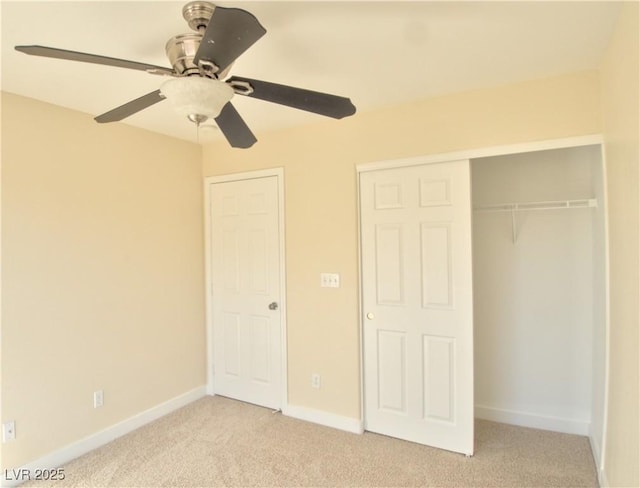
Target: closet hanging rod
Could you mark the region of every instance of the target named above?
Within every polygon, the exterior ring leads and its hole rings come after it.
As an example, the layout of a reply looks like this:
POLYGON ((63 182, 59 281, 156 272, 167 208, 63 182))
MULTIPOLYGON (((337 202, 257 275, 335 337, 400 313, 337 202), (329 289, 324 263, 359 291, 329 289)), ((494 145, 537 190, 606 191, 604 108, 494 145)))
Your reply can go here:
POLYGON ((556 201, 522 202, 520 203, 507 203, 487 205, 482 205, 474 206, 474 211, 481 212, 512 212, 519 211, 542 210, 562 209, 583 208, 593 208, 597 207, 597 199, 593 198, 591 199, 568 200, 556 201))

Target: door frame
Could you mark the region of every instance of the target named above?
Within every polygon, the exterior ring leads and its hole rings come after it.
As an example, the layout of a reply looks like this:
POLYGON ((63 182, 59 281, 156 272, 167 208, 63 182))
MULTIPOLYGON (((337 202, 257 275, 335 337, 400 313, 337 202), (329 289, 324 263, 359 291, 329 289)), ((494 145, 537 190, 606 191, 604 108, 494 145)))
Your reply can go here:
POLYGON ((360 174, 372 171, 447 162, 466 159, 470 161, 471 168, 474 159, 486 157, 518 154, 520 153, 594 145, 600 146, 602 159, 603 181, 604 215, 604 262, 605 290, 604 305, 605 311, 604 378, 603 393, 602 446, 595 446, 590 432, 589 437, 599 479, 601 479, 606 451, 606 436, 608 424, 610 344, 610 264, 607 182, 607 168, 604 139, 601 134, 588 135, 496 146, 398 159, 361 163, 356 165, 357 203, 358 272, 359 300, 358 305, 360 349, 360 413, 363 425, 366 424, 365 408, 364 357, 364 343, 363 339, 365 317, 363 309, 362 256, 361 209, 360 205, 361 197, 360 174))
POLYGON ((211 248, 212 240, 211 204, 212 192, 212 184, 272 177, 276 177, 278 186, 279 252, 280 307, 281 315, 281 377, 280 408, 284 409, 288 404, 287 366, 288 362, 287 346, 286 301, 286 267, 285 244, 285 227, 284 168, 278 167, 268 169, 205 177, 204 182, 204 225, 205 233, 204 237, 205 249, 205 298, 206 310, 205 314, 206 326, 207 372, 206 391, 208 395, 215 395, 214 350, 213 343, 214 334, 213 325, 213 285, 211 248))

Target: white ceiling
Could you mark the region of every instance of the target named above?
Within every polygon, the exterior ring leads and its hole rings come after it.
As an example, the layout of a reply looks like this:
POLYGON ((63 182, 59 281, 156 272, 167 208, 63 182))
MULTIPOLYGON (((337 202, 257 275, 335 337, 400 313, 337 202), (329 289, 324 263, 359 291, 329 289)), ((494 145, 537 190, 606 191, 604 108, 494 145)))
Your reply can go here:
MULTIPOLYGON (((612 32, 619 10, 618 2, 484 2, 480 1, 400 2, 268 2, 219 1, 219 6, 244 8, 255 15, 268 33, 237 60, 230 73, 350 97, 360 112, 448 93, 597 68, 612 32)), ((36 44, 170 67, 164 51, 165 42, 172 36, 190 31, 180 12, 185 2, 157 1, 8 2, 1 1, 1 44, 2 90, 92 114, 98 115, 160 87, 164 78, 139 71, 31 56, 14 51, 13 46, 36 44)), ((256 135, 274 128, 313 123, 323 117, 237 95, 232 102, 256 135)), ((167 102, 153 106, 121 122, 195 142, 195 126, 173 113, 167 102)), ((216 129, 201 132, 201 142, 223 136, 216 129)))

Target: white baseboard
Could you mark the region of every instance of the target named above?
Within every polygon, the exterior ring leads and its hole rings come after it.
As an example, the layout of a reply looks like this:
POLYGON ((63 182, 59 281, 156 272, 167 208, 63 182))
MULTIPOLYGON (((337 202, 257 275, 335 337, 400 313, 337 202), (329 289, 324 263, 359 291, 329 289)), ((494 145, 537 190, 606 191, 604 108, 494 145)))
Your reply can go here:
POLYGON ((290 405, 286 405, 282 410, 283 414, 290 417, 326 426, 353 433, 360 434, 364 432, 363 422, 359 419, 341 416, 323 411, 311 409, 305 407, 290 405))
POLYGON ((592 454, 595 466, 598 473, 598 477, 600 486, 602 486, 601 473, 601 465, 600 467, 601 459, 601 447, 596 441, 594 437, 590 431, 589 436, 589 440, 592 454))
POLYGON ((481 419, 521 426, 566 433, 588 436, 590 429, 590 422, 551 416, 547 416, 525 412, 515 411, 479 405, 475 405, 475 417, 481 419))
POLYGON ((611 486, 608 482, 606 475, 606 473, 604 469, 599 469, 598 472, 598 476, 599 486, 603 488, 608 488, 611 486))
POLYGON ((207 387, 202 386, 185 393, 153 407, 116 424, 46 455, 17 469, 8 469, 3 472, 2 487, 11 487, 19 485, 25 479, 7 479, 7 473, 33 473, 38 470, 54 469, 78 457, 104 445, 165 415, 205 396, 207 387))

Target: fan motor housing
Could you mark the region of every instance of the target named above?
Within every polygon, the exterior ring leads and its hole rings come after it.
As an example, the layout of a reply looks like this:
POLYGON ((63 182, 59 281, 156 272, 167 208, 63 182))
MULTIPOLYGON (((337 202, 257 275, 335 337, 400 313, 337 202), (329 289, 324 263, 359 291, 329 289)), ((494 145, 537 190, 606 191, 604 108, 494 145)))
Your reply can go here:
POLYGON ((224 71, 219 72, 217 66, 213 63, 202 59, 199 66, 194 63, 194 58, 197 52, 203 37, 202 33, 194 33, 181 34, 173 37, 167 41, 165 49, 170 63, 178 76, 188 76, 197 75, 215 79, 225 78, 231 70, 233 63, 227 67, 224 71))
POLYGON ((178 35, 171 38, 166 45, 166 53, 172 66, 177 74, 183 76, 196 75, 200 75, 200 69, 195 65, 193 61, 202 39, 202 34, 194 32, 178 35))
POLYGON ((231 67, 230 65, 224 72, 219 72, 219 68, 213 62, 201 59, 198 65, 194 64, 194 59, 204 35, 204 33, 216 7, 211 2, 193 1, 186 4, 183 8, 183 17, 195 32, 177 35, 168 40, 165 48, 168 58, 177 76, 201 76, 216 79, 226 77, 231 67))

